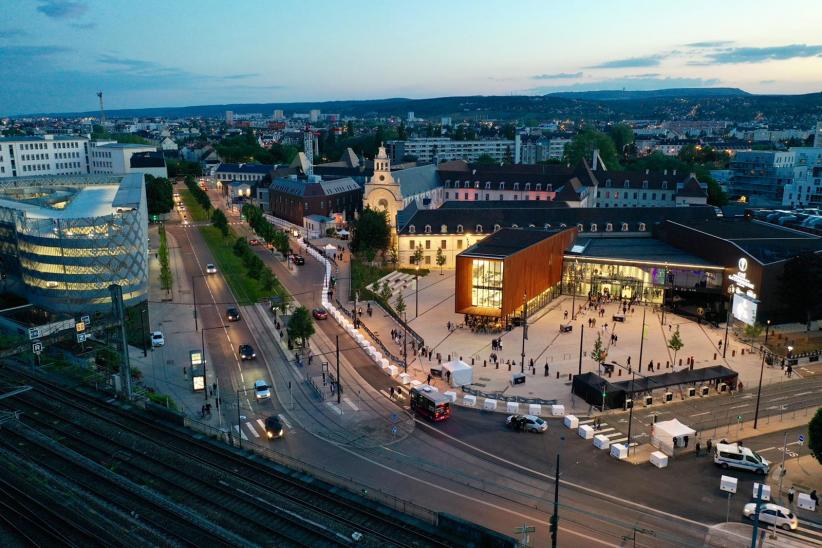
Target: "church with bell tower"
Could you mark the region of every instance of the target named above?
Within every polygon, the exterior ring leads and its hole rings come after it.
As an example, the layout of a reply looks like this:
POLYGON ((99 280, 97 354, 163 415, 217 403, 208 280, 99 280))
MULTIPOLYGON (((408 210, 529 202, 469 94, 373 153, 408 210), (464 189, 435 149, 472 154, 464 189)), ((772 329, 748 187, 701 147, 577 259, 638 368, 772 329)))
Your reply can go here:
POLYGON ((397 228, 397 213, 403 209, 403 195, 400 187, 399 180, 395 180, 391 172, 391 162, 384 146, 380 146, 377 155, 374 159, 374 174, 365 185, 364 192, 364 206, 377 211, 386 211, 393 238, 395 237, 397 228))

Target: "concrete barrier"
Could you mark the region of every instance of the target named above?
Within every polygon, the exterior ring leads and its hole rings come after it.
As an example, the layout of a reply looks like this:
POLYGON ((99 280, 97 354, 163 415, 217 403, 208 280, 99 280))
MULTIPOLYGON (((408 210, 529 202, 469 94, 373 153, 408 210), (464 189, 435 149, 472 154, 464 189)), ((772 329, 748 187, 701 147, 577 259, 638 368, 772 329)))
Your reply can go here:
POLYGON ((452 403, 456 403, 456 398, 457 396, 455 391, 446 391, 445 393, 444 391, 444 396, 452 403))
POLYGON ((519 412, 519 403, 517 402, 507 402, 506 405, 506 410, 508 413, 515 414, 519 412))
POLYGON ((476 405, 476 396, 472 395, 465 395, 463 398, 463 404, 468 407, 475 407, 476 405))
POLYGON ((609 438, 602 434, 598 434, 594 436, 593 443, 596 448, 603 450, 607 450, 610 446, 610 442, 609 438))
POLYGON ((594 437, 594 431, 592 427, 588 425, 580 425, 577 430, 579 436, 584 439, 589 440, 594 437))
POLYGON ((542 406, 539 404, 529 404, 528 409, 529 414, 537 416, 540 416, 542 411, 541 408, 542 406))
POLYGON ((627 458, 628 449, 625 445, 621 444, 613 444, 610 448, 610 454, 611 456, 620 460, 627 458))
POLYGON ((570 429, 577 429, 579 425, 579 421, 577 417, 573 415, 566 415, 563 422, 566 427, 570 429))
POLYGON ((565 415, 565 409, 564 405, 551 405, 551 416, 561 416, 565 415))
POLYGON ((484 402, 483 407, 485 410, 491 411, 495 411, 497 407, 497 401, 496 399, 486 398, 484 402))
POLYGON ((397 375, 398 374, 398 370, 397 366, 392 365, 388 365, 388 374, 393 377, 397 375))
POLYGON ((405 373, 401 373, 398 377, 401 385, 406 385, 410 384, 411 380, 411 376, 409 374, 405 373))
POLYGON ((655 451, 650 454, 650 463, 658 468, 662 468, 667 467, 668 463, 668 457, 663 453, 659 451, 655 451))

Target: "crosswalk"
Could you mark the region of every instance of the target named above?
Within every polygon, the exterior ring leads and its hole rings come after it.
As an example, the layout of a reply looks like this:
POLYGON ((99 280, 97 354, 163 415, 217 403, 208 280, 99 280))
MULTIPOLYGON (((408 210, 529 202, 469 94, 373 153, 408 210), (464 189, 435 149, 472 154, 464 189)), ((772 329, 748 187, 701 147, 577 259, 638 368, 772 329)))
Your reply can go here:
MULTIPOLYGON (((623 432, 616 430, 616 428, 610 426, 605 422, 600 422, 600 428, 595 430, 595 434, 603 435, 608 439, 611 445, 621 443, 628 442, 628 437, 623 432)), ((593 419, 589 419, 585 420, 580 420, 578 425, 592 425, 596 421, 593 419)), ((635 443, 630 444, 633 446, 638 445, 635 443)))
POLYGON ((796 531, 785 531, 778 528, 775 533, 778 538, 788 539, 800 541, 807 543, 810 546, 822 546, 822 531, 819 527, 800 520, 799 527, 796 531))
MULTIPOLYGON (((253 438, 257 439, 265 437, 265 421, 262 419, 256 419, 252 420, 241 421, 241 425, 235 424, 234 423, 233 428, 235 435, 239 435, 242 440, 247 441, 253 438)), ((277 415, 288 434, 294 434, 294 429, 290 422, 284 415, 280 414, 277 415)))

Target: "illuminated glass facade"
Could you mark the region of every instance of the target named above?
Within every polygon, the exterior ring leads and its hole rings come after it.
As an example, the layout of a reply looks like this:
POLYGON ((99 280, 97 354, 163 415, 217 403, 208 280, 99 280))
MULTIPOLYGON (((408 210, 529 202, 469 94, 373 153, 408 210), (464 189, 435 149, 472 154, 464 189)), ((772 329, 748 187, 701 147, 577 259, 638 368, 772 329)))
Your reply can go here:
POLYGON ((499 260, 486 260, 474 259, 472 266, 472 282, 471 305, 477 307, 501 309, 502 305, 503 275, 503 261, 499 260))
POLYGON ((121 284, 126 307, 146 299, 148 287, 147 211, 142 173, 122 176, 89 176, 17 179, 0 185, 0 259, 12 285, 10 289, 23 295, 31 302, 51 310, 70 313, 108 312, 111 305, 108 285, 121 284))

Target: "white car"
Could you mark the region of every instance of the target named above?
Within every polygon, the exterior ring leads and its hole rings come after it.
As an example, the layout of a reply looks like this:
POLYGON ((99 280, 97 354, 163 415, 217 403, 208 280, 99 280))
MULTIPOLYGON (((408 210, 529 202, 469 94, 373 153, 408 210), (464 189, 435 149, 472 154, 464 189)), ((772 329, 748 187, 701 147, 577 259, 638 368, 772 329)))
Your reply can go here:
POLYGON ((211 263, 207 264, 206 269, 207 274, 215 274, 217 273, 217 269, 215 265, 211 263))
POLYGON ((163 333, 160 331, 154 331, 151 335, 151 343, 153 348, 164 346, 165 342, 163 333))
POLYGON ((271 396, 270 388, 264 380, 256 380, 254 383, 255 396, 258 401, 264 399, 269 399, 271 396))
POLYGON ((542 419, 533 415, 512 415, 507 417, 506 421, 506 425, 510 428, 521 431, 541 433, 546 431, 549 425, 542 419))
MULTIPOLYGON (((774 525, 782 528, 788 531, 794 530, 798 528, 798 518, 787 508, 771 503, 760 504, 759 520, 760 524, 774 525)), ((743 515, 747 518, 753 520, 756 509, 756 503, 749 503, 744 506, 743 515)))

